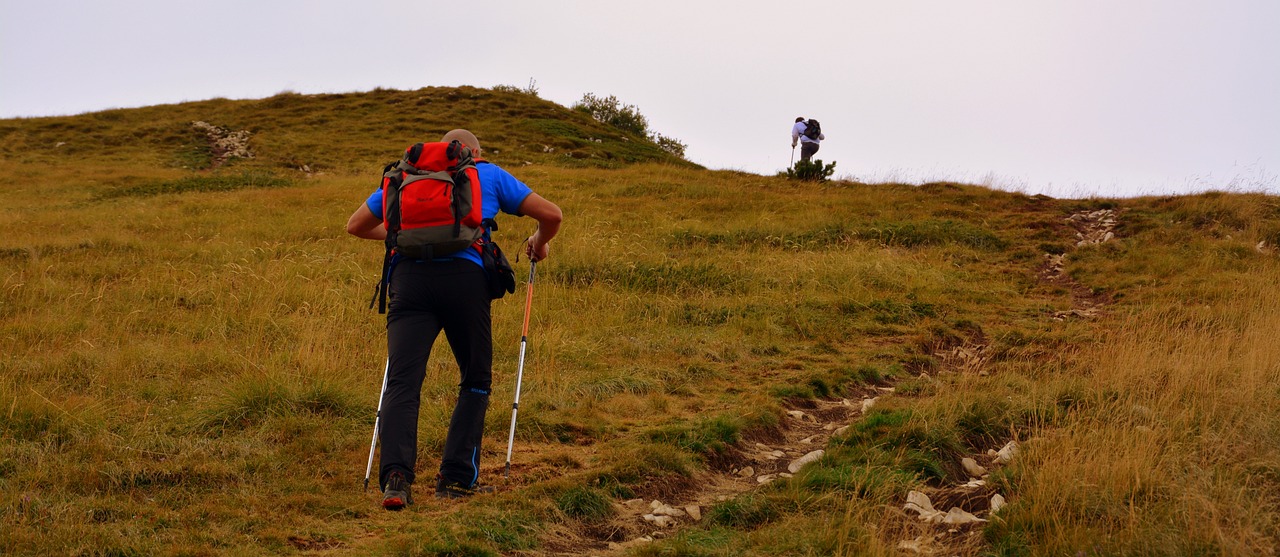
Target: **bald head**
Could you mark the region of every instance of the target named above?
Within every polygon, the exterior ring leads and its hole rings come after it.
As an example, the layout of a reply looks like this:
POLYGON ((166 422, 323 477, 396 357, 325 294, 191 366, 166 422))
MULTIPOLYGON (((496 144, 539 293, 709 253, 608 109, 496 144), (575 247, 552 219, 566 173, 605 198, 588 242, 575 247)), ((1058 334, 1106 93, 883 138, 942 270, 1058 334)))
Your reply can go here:
POLYGON ((441 141, 447 143, 457 140, 472 150, 474 154, 479 155, 481 148, 479 141, 473 133, 464 129, 455 129, 445 133, 441 141))

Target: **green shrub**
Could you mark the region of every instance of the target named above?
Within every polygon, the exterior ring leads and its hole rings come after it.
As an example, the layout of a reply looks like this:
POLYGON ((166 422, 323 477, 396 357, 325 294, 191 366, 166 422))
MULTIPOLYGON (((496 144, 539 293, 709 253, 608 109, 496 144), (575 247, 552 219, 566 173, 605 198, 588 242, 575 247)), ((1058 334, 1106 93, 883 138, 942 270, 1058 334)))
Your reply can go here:
POLYGON ((680 158, 684 158, 687 146, 686 144, 674 138, 655 132, 648 137, 664 151, 680 158))
POLYGON ((819 159, 813 159, 809 161, 800 160, 796 162, 792 167, 787 169, 786 176, 788 179, 799 180, 823 182, 828 180, 834 173, 836 161, 826 165, 819 159))
POLYGON ((627 132, 640 136, 647 136, 649 130, 647 118, 641 114, 636 106, 623 104, 616 96, 598 97, 591 93, 586 93, 580 101, 572 106, 573 109, 589 114, 596 120, 627 132))
POLYGON ((586 93, 580 101, 572 106, 573 109, 590 115, 596 120, 629 133, 649 139, 663 151, 683 159, 688 145, 676 139, 650 130, 648 120, 635 105, 623 104, 616 96, 598 97, 591 93, 586 93))

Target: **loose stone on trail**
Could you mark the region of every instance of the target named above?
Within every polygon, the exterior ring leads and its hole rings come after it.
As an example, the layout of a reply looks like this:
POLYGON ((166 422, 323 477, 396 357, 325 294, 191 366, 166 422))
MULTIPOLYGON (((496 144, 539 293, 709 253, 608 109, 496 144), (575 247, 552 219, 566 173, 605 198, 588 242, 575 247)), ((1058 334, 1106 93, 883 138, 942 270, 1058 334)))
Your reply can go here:
POLYGON ((990 512, 994 514, 1004 507, 1007 503, 1004 497, 1000 494, 996 494, 992 496, 990 504, 990 512))
POLYGON ((818 460, 825 454, 825 450, 815 450, 797 459, 789 464, 788 469, 792 474, 797 473, 805 466, 818 460))
POLYGON ((1006 464, 1012 461, 1018 450, 1018 445, 1016 441, 1009 441, 1003 448, 998 451, 989 451, 988 454, 994 457, 993 462, 997 464, 1006 464))
POLYGON ((878 397, 873 398, 869 398, 865 399, 861 402, 861 413, 865 414, 877 403, 878 397))
POLYGON ((965 457, 961 462, 962 466, 971 477, 980 478, 988 473, 987 469, 978 464, 973 458, 965 457))

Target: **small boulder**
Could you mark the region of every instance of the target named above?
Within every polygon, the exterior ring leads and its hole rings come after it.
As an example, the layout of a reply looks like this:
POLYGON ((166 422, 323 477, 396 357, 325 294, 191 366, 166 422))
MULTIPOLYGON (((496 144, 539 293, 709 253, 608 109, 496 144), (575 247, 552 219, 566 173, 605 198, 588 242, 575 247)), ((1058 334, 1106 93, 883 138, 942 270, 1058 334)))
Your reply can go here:
POLYGON ((961 463, 963 468, 972 478, 980 478, 988 473, 987 469, 978 464, 973 458, 965 457, 961 463))
POLYGON ((943 517, 942 522, 946 524, 956 525, 973 523, 986 522, 986 520, 978 517, 958 507, 954 507, 943 517))
POLYGON ((825 451, 820 449, 810 452, 789 464, 788 469, 792 474, 796 473, 805 466, 818 460, 825 454, 825 451))

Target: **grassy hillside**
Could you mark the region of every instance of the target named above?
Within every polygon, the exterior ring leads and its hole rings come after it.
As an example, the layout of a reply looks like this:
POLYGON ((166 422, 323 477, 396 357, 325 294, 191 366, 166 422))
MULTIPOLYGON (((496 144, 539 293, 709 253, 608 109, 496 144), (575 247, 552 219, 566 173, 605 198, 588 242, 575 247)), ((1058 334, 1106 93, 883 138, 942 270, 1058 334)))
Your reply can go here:
MULTIPOLYGON (((217 100, 65 117, 0 121, 0 553, 94 555, 554 555, 966 555, 1271 554, 1280 535, 1280 348, 1271 338, 1280 327, 1280 199, 1259 195, 1207 194, 1169 198, 1057 200, 954 184, 818 184, 698 168, 577 112, 517 92, 443 88, 315 96, 286 94, 258 101, 217 100), (495 394, 486 428, 482 480, 500 491, 463 502, 436 501, 419 488, 418 504, 401 513, 382 512, 377 494, 361 490, 385 352, 381 317, 366 308, 380 263, 381 245, 346 236, 345 219, 373 188, 381 166, 410 144, 461 125, 476 131, 493 159, 565 209, 566 223, 538 277, 511 477, 502 478, 524 290, 494 304, 495 394), (225 161, 194 121, 248 133, 253 157, 225 161), (961 508, 983 522, 937 524, 904 507, 915 491, 940 511, 961 508), (668 515, 675 525, 657 525, 652 500, 699 515, 668 515), (787 464, 818 448, 825 454, 792 475, 787 464), (1006 463, 992 455, 1014 441, 1018 450, 1006 463), (988 473, 965 469, 969 457, 988 473)), ((420 472, 435 469, 457 375, 441 341, 430 364, 420 427, 420 472)), ((503 217, 498 241, 513 254, 533 222, 503 217)))

